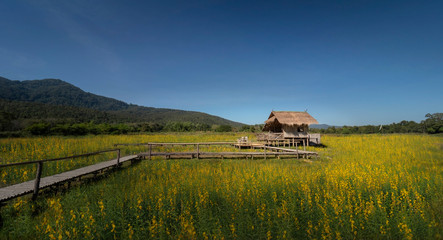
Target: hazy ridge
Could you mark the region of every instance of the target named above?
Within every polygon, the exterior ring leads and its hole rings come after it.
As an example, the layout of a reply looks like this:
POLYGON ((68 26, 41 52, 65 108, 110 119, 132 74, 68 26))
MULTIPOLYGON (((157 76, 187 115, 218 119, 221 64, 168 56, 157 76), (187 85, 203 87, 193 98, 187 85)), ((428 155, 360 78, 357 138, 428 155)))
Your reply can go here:
POLYGON ((86 92, 79 88, 71 84, 58 79, 29 80, 21 81, 13 81, 0 76, 0 113, 7 114, 16 119, 33 119, 40 120, 44 119, 59 120, 66 120, 79 122, 88 121, 93 121, 101 123, 130 123, 147 122, 163 124, 169 122, 188 122, 215 125, 229 125, 235 127, 243 126, 243 124, 212 115, 200 112, 139 106, 137 105, 129 104, 119 100, 86 92))

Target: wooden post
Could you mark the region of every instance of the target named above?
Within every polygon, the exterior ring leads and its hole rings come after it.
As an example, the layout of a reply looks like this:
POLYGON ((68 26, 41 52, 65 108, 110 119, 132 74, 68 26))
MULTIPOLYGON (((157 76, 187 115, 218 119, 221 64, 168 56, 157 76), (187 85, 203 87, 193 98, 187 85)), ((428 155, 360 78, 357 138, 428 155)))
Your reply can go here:
MULTIPOLYGON (((1 213, 0 211, 0 229, 1 228, 3 227, 3 219, 1 213)), ((6 205, 5 203, 1 202, 0 205, 0 210, 1 210, 2 207, 6 205)))
POLYGON ((34 190, 32 198, 33 201, 37 199, 39 188, 41 176, 43 166, 43 162, 38 162, 36 177, 34 185, 34 190))
POLYGON ((197 159, 199 159, 199 144, 197 144, 197 159))
POLYGON ((147 145, 149 146, 149 160, 151 160, 152 144, 151 146, 151 144, 147 145))
POLYGON ((306 139, 303 139, 303 147, 305 152, 306 150, 306 141, 305 143, 306 139))
POLYGON ((297 159, 299 159, 298 145, 298 142, 295 143, 296 145, 297 159))
POLYGON ((117 166, 121 165, 120 164, 120 158, 121 152, 120 154, 120 149, 118 149, 117 156, 117 166))
POLYGON ((264 157, 265 161, 267 157, 266 154, 266 146, 264 146, 264 157))

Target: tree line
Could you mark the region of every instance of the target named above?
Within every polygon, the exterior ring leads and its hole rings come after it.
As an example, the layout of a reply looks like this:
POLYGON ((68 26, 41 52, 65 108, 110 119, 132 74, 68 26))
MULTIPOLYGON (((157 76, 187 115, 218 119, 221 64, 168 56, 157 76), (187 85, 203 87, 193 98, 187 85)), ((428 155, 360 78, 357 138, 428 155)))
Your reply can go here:
POLYGON ((36 122, 19 131, 3 131, 6 130, 1 128, 0 137, 17 137, 30 135, 41 136, 55 135, 72 136, 78 136, 92 134, 92 135, 107 134, 120 134, 141 133, 164 132, 190 132, 203 131, 226 132, 234 131, 233 127, 229 125, 212 125, 199 123, 183 122, 170 122, 165 124, 155 123, 116 123, 116 124, 88 122, 89 123, 65 123, 63 124, 51 122, 45 122, 36 122))
MULTIPOLYGON (((234 131, 243 132, 261 132, 263 128, 263 124, 251 125, 243 125, 242 127, 236 128, 229 125, 211 125, 202 123, 182 122, 154 123, 149 122, 141 123, 97 123, 93 121, 80 123, 65 123, 46 121, 40 121, 34 122, 22 129, 11 131, 10 121, 12 117, 7 114, 0 114, 0 137, 17 137, 31 135, 40 136, 53 135, 76 136, 92 134, 94 135, 103 134, 120 134, 143 133, 166 132, 195 132, 199 131, 230 132, 234 131)), ((331 134, 362 134, 385 133, 423 133, 434 134, 443 133, 443 113, 426 114, 426 119, 419 123, 412 121, 403 121, 386 125, 345 126, 341 127, 330 127, 326 129, 319 129, 311 128, 310 132, 314 133, 331 134)))
POLYGON ((432 114, 428 113, 425 120, 424 120, 419 123, 412 121, 402 121, 398 123, 394 123, 386 125, 378 125, 352 126, 334 127, 330 127, 326 129, 310 129, 311 132, 327 134, 361 134, 384 133, 423 133, 434 134, 443 133, 443 113, 436 113, 432 114))

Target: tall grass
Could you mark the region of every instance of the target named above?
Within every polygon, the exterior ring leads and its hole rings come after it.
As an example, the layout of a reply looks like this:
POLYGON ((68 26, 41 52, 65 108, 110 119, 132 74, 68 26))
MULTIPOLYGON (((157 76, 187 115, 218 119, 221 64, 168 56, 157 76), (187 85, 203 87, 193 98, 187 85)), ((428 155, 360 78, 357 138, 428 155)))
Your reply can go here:
MULTIPOLYGON (((234 141, 242 134, 228 133, 221 134, 207 133, 181 133, 176 135, 168 134, 132 135, 105 135, 81 137, 58 137, 58 136, 35 138, 0 139, 0 164, 20 162, 64 157, 103 150, 116 148, 113 144, 124 143, 170 142, 196 142, 219 141, 234 141)), ((102 161, 116 158, 116 152, 112 152, 81 158, 45 163, 44 166, 43 177, 89 165, 102 161)), ((17 167, 0 169, 0 187, 35 179, 36 164, 32 164, 17 167)), ((127 155, 147 151, 147 146, 135 146, 125 147, 117 146, 122 149, 122 155, 127 155)), ((182 148, 178 147, 180 149, 166 148, 159 148, 154 150, 178 151, 189 150, 193 147, 182 148)), ((204 146, 201 150, 205 150, 204 146)))
MULTIPOLYGON (((325 136, 321 139, 327 147, 314 149, 320 152, 320 159, 312 163, 301 162, 295 159, 276 160, 162 160, 144 161, 132 167, 110 174, 108 178, 89 184, 74 188, 64 194, 54 194, 46 198, 40 197, 36 203, 27 202, 26 198, 18 199, 2 209, 4 225, 0 232, 0 238, 115 238, 196 239, 249 238, 370 239, 437 239, 442 237, 441 216, 443 181, 442 169, 443 153, 442 148, 443 138, 424 135, 354 135, 350 136, 325 136)), ((176 139, 190 141, 203 138, 207 141, 224 140, 233 136, 215 135, 184 135, 178 136, 160 135, 158 141, 176 139)), ((125 136, 126 142, 139 141, 138 136, 125 136)), ((91 142, 91 137, 74 140, 91 142)), ((116 139, 102 139, 114 143, 116 139)))

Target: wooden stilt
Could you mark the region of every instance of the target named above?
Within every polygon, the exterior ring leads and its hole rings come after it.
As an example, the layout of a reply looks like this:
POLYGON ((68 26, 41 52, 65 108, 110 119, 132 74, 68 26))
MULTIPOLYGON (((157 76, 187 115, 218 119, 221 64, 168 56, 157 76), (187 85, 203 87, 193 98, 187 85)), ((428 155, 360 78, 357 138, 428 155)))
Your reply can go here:
POLYGON ((120 149, 118 149, 117 154, 117 166, 120 166, 120 149))
POLYGON ((33 201, 37 199, 39 188, 41 176, 43 166, 43 162, 38 162, 37 173, 36 172, 36 177, 34 185, 34 189, 32 199, 33 201))
POLYGON ((298 142, 296 142, 296 147, 297 159, 299 159, 299 155, 298 146, 298 142))
POLYGON ((265 161, 267 157, 266 154, 266 146, 264 146, 264 157, 265 161))
POLYGON ((152 160, 151 154, 152 152, 152 146, 153 145, 149 144, 149 160, 152 160))

